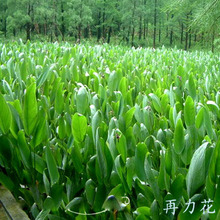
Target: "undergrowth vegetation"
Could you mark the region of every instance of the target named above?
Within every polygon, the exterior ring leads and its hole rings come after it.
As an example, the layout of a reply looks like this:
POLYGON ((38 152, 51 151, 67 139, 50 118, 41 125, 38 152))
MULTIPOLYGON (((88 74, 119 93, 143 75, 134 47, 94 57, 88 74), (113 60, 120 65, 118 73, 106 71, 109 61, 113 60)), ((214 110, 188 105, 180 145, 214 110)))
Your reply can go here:
POLYGON ((220 67, 219 56, 211 53, 197 52, 187 52, 174 49, 156 49, 128 48, 120 46, 99 45, 95 46, 51 43, 29 43, 15 42, 0 45, 0 183, 5 186, 23 203, 23 207, 32 219, 145 219, 216 219, 220 216, 220 144, 219 140, 220 116, 220 67))

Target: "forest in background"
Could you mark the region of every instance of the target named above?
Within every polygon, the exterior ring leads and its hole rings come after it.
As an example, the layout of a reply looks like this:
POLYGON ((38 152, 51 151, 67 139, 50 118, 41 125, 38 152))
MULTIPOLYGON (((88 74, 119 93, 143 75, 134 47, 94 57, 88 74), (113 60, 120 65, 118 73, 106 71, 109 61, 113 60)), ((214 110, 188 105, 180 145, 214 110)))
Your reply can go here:
POLYGON ((220 49, 220 21, 220 0, 140 0, 42 0, 0 0, 0 40, 7 40, 22 38, 24 40, 70 41, 79 43, 86 40, 102 43, 108 43, 112 42, 134 46, 148 46, 156 48, 163 45, 188 50, 192 48, 197 49, 205 49, 215 51, 220 49))

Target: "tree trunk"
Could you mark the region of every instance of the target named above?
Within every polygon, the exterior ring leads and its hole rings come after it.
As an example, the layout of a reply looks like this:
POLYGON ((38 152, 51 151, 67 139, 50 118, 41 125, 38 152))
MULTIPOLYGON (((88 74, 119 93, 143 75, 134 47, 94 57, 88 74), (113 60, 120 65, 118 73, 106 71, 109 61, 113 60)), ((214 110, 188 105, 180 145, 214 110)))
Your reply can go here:
POLYGON ((131 26, 129 26, 126 40, 127 42, 128 44, 129 42, 130 34, 131 26))
POLYGON ((170 46, 172 46, 173 42, 173 29, 171 29, 170 36, 170 46))
POLYGON ((82 23, 82 0, 81 0, 80 9, 79 18, 80 16, 80 21, 78 27, 78 37, 77 42, 80 43, 81 41, 81 37, 82 23))
MULTIPOLYGON (((30 34, 30 30, 31 26, 30 22, 27 22, 26 27, 26 37, 27 41, 31 39, 30 34)), ((28 4, 27 13, 30 18, 31 10, 30 1, 28 4)))
POLYGON ((143 33, 143 38, 146 39, 146 19, 144 19, 143 33))
POLYGON ((134 0, 133 8, 132 19, 132 46, 134 46, 134 41, 135 27, 134 20, 136 8, 136 0, 134 0))
POLYGON ((4 36, 6 39, 7 35, 7 19, 5 17, 4 22, 4 36))
POLYGON ((107 42, 109 45, 111 37, 112 27, 109 27, 108 36, 107 42))
POLYGON ((154 15, 154 24, 153 39, 153 48, 156 48, 156 34, 157 28, 156 30, 157 18, 157 0, 155 0, 154 4, 155 2, 154 15))
POLYGON ((17 29, 13 28, 13 36, 16 37, 16 30, 17 29))
POLYGON ((57 19, 56 12, 57 11, 56 8, 57 3, 56 5, 56 0, 54 0, 53 3, 54 14, 53 21, 53 27, 54 31, 53 29, 55 37, 57 38, 58 34, 57 27, 56 28, 57 19))
POLYGON ((140 16, 139 25, 139 40, 141 40, 142 34, 142 16, 140 16))
POLYGON ((148 26, 149 28, 148 24, 148 20, 147 19, 146 26, 146 37, 148 37, 148 33, 149 29, 148 26))
POLYGON ((161 27, 161 21, 159 21, 159 39, 158 37, 159 44, 161 41, 161 32, 162 34, 161 27))
MULTIPOLYGON (((144 21, 143 34, 143 38, 146 39, 146 25, 147 21, 145 13, 144 15, 144 21)), ((146 0, 144 0, 144 8, 146 8, 146 0)))
POLYGON ((118 21, 117 28, 118 33, 119 33, 121 29, 121 26, 120 21, 119 23, 118 21))
POLYGON ((84 30, 84 38, 89 38, 89 26, 87 26, 84 30))
MULTIPOLYGON (((169 36, 169 28, 167 24, 166 33, 166 38, 170 37, 169 36)), ((168 24, 169 16, 168 11, 166 15, 167 15, 167 22, 168 24)))
POLYGON ((187 26, 186 25, 185 39, 185 50, 189 49, 188 48, 188 37, 189 33, 188 28, 188 19, 189 15, 187 14, 186 22, 187 26))
POLYGON ((46 37, 47 34, 47 19, 44 24, 44 33, 46 37))
POLYGON ((53 41, 53 34, 52 27, 50 27, 50 39, 52 43, 53 41))
POLYGON ((204 32, 202 32, 202 38, 201 36, 202 45, 204 45, 204 32))
POLYGON ((134 37, 135 31, 135 27, 133 25, 132 32, 132 46, 134 46, 134 37))
POLYGON ((183 43, 183 39, 184 31, 184 26, 182 22, 181 27, 181 36, 180 40, 181 44, 183 43))
MULTIPOLYGON (((118 20, 116 21, 117 27, 118 28, 116 28, 118 33, 119 33, 121 29, 121 25, 120 20, 118 20)), ((120 0, 117 0, 116 3, 115 7, 117 11, 120 11, 120 5, 119 4, 120 0)))
POLYGON ((98 43, 101 37, 101 25, 100 27, 101 23, 101 13, 99 10, 98 17, 98 24, 97 37, 97 41, 98 43))
POLYGON ((62 23, 61 27, 62 37, 62 41, 66 40, 65 39, 65 30, 64 15, 64 10, 63 1, 61 1, 61 21, 62 23))
POLYGON ((105 0, 104 1, 104 5, 102 17, 102 36, 104 40, 106 38, 105 29, 105 23, 104 25, 105 21, 106 14, 105 11, 105 0))
POLYGON ((194 42, 198 41, 197 40, 197 34, 195 32, 194 38, 194 42))
POLYGON ((212 51, 214 54, 215 47, 214 43, 215 39, 215 30, 213 26, 212 39, 212 51))
POLYGON ((192 36, 191 31, 191 27, 189 30, 189 45, 188 47, 190 50, 191 46, 191 40, 192 36))
POLYGON ((78 27, 78 37, 77 42, 80 43, 81 39, 81 24, 79 24, 78 27))
POLYGON ((188 31, 186 29, 185 38, 185 50, 189 49, 188 48, 188 31))
MULTIPOLYGON (((173 27, 171 27, 170 36, 170 44, 172 47, 173 41, 173 27)), ((171 16, 171 19, 173 19, 174 15, 173 13, 171 16)))

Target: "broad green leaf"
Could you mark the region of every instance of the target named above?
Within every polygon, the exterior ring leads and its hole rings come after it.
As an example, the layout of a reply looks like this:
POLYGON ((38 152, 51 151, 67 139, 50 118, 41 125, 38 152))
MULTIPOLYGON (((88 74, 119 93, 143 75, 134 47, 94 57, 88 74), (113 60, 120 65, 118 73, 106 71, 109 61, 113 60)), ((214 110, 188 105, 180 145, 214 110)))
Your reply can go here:
POLYGON ((72 117, 72 133, 75 140, 80 143, 81 142, 83 141, 86 134, 87 128, 87 121, 86 117, 78 113, 75 113, 72 117))
POLYGON ((182 150, 183 152, 184 146, 184 128, 182 122, 182 121, 180 118, 177 122, 177 123, 174 133, 174 149, 177 154, 181 154, 182 150))
POLYGON ((100 111, 96 111, 96 112, 92 118, 92 123, 91 121, 92 128, 92 132, 94 144, 96 143, 96 132, 98 127, 101 122, 101 113, 100 111))
POLYGON ((201 186, 205 183, 206 173, 206 150, 208 145, 207 141, 206 143, 202 144, 194 153, 191 161, 188 173, 186 179, 187 190, 189 197, 193 196, 201 186))
POLYGON ((186 103, 185 101, 184 114, 185 122, 187 126, 191 126, 195 124, 195 111, 194 102, 191 96, 187 96, 186 103))
POLYGON ((73 163, 74 168, 75 166, 76 172, 81 173, 83 169, 82 158, 81 152, 80 151, 80 147, 82 146, 78 146, 80 145, 76 142, 72 148, 71 155, 73 163))
POLYGON ((46 210, 51 210, 53 208, 54 204, 54 203, 53 199, 49 196, 46 196, 48 197, 44 200, 43 209, 46 210))
POLYGON ((102 207, 105 200, 107 196, 106 189, 105 185, 98 185, 96 189, 96 192, 94 204, 94 210, 97 212, 103 209, 102 208, 102 207))
POLYGON ((64 97, 63 92, 64 94, 63 87, 63 83, 59 83, 58 86, 58 88, 56 92, 55 101, 55 110, 58 114, 62 114, 62 113, 64 109, 64 97))
POLYGON ((194 101, 196 97, 196 88, 194 79, 193 74, 190 74, 189 79, 189 84, 188 82, 189 89, 189 93, 190 95, 193 99, 194 101))
POLYGON ((46 146, 46 151, 45 149, 47 167, 49 172, 51 182, 51 186, 52 186, 58 182, 59 180, 60 175, 59 174, 56 162, 49 146, 46 146))
POLYGON ((173 195, 177 202, 178 203, 179 203, 183 195, 184 189, 184 184, 185 184, 184 182, 185 180, 183 175, 182 174, 178 174, 172 183, 170 189, 171 194, 173 195))
POLYGON ((0 183, 12 192, 14 191, 15 187, 15 183, 14 183, 12 178, 9 177, 2 172, 0 172, 0 183))
POLYGON ((211 210, 213 212, 214 209, 215 211, 215 213, 211 215, 210 214, 210 219, 213 220, 219 219, 220 217, 220 200, 219 196, 220 192, 220 178, 218 175, 217 180, 217 189, 215 184, 215 188, 216 188, 215 196, 214 200, 212 204, 213 204, 213 206, 211 210))
POLYGON ((102 178, 106 179, 105 178, 110 175, 108 174, 110 173, 106 173, 108 172, 107 167, 107 163, 105 153, 105 149, 107 146, 104 140, 103 139, 103 138, 98 138, 99 128, 97 130, 97 140, 99 139, 99 140, 96 145, 97 157, 98 163, 102 178))
POLYGON ((122 159, 121 160, 121 155, 118 155, 115 160, 114 163, 115 161, 115 166, 117 173, 123 183, 123 176, 124 178, 123 173, 123 169, 124 165, 122 159))
POLYGON ((49 209, 44 210, 46 209, 44 209, 37 215, 36 220, 42 220, 46 219, 51 210, 49 209))
POLYGON ((43 175, 43 179, 45 190, 47 195, 49 195, 50 191, 50 183, 44 170, 43 175))
POLYGON ((41 75, 38 77, 37 82, 37 87, 40 88, 45 82, 49 77, 50 76, 55 65, 55 64, 52 65, 45 68, 44 69, 41 75))
POLYGON ((220 165, 219 166, 220 158, 220 142, 219 139, 215 147, 214 151, 212 155, 211 161, 209 169, 209 175, 213 183, 216 183, 217 176, 220 174, 220 169, 219 171, 220 165))
POLYGON ((22 129, 23 127, 22 122, 21 124, 21 119, 17 111, 13 105, 11 105, 9 106, 12 114, 12 122, 10 127, 10 131, 13 136, 13 138, 14 136, 16 140, 17 139, 17 135, 18 131, 22 129))
POLYGON ((88 98, 86 88, 83 86, 81 86, 78 91, 76 97, 76 102, 77 112, 82 113, 80 114, 85 114, 86 112, 86 110, 88 106, 88 98))
POLYGON ((146 144, 142 143, 138 143, 137 148, 136 146, 135 157, 135 170, 138 177, 141 181, 146 181, 147 179, 146 180, 146 175, 144 167, 144 163, 147 151, 147 147, 146 144))
POLYGON ((63 186, 61 184, 57 183, 53 185, 51 189, 50 194, 52 198, 53 203, 54 205, 53 210, 58 211, 59 208, 61 204, 63 197, 63 186))
POLYGON ((14 96, 11 88, 9 84, 6 80, 3 79, 2 82, 2 84, 4 91, 5 94, 9 94, 11 99, 14 99, 14 96))
POLYGON ((69 125, 67 125, 65 120, 64 117, 60 116, 58 119, 58 126, 59 124, 58 130, 58 134, 60 139, 64 139, 66 136, 66 127, 69 125))
POLYGON ((124 97, 125 95, 126 97, 127 87, 127 78, 126 77, 122 77, 119 84, 119 89, 124 97))
MULTIPOLYGON (((52 81, 53 85, 50 95, 50 98, 51 102, 55 102, 56 97, 58 89, 61 84, 61 82, 60 84, 61 78, 59 77, 57 78, 56 78, 52 81)), ((57 104, 59 104, 58 102, 57 104)))
POLYGON ((209 101, 211 100, 207 101, 207 105, 212 112, 218 116, 220 115, 220 112, 219 114, 220 110, 220 109, 218 105, 213 101, 209 101))
POLYGON ((33 138, 31 142, 35 147, 42 143, 42 142, 47 140, 49 136, 49 129, 47 121, 47 117, 43 111, 39 111, 39 120, 35 131, 34 134, 33 138))
POLYGON ((184 139, 184 149, 181 155, 181 158, 183 162, 185 165, 189 165, 195 149, 192 142, 192 137, 191 139, 190 134, 187 134, 184 139))
POLYGON ((75 197, 74 199, 69 202, 65 208, 68 210, 70 209, 71 211, 71 209, 76 210, 76 207, 80 208, 79 207, 79 206, 82 202, 83 201, 82 197, 75 197))
POLYGON ((158 180, 158 186, 159 186, 161 190, 165 190, 169 191, 169 177, 167 173, 166 174, 165 161, 165 156, 163 151, 161 152, 160 161, 160 166, 158 180))
POLYGON ((210 88, 211 84, 210 77, 209 75, 206 75, 205 82, 205 88, 208 94, 209 92, 210 94, 210 88))
POLYGON ((0 112, 0 128, 3 133, 4 134, 8 133, 9 130, 11 125, 12 119, 11 111, 10 111, 9 107, 4 98, 2 94, 0 92, 0 109, 1 107, 0 112))
POLYGON ((88 203, 92 206, 94 202, 95 196, 95 185, 94 180, 93 182, 90 178, 89 181, 88 179, 85 185, 85 188, 86 196, 88 203))
POLYGON ((171 177, 172 171, 172 162, 173 164, 172 156, 172 152, 170 147, 166 149, 165 158, 165 165, 166 171, 171 177))
POLYGON ((110 211, 115 211, 115 210, 119 211, 121 210, 121 206, 120 201, 113 195, 109 195, 111 196, 108 196, 103 205, 103 208, 110 211))
POLYGON ((132 121, 132 119, 134 115, 135 111, 135 107, 134 107, 130 109, 125 113, 124 119, 125 119, 126 128, 128 128, 130 125, 132 121))
POLYGON ((114 130, 113 129, 109 137, 109 149, 111 153, 113 159, 114 159, 116 158, 118 154, 118 150, 117 150, 115 141, 116 137, 116 131, 114 130))
POLYGON ((213 137, 212 122, 211 120, 209 111, 207 107, 205 107, 204 110, 204 117, 205 127, 208 135, 211 140, 213 137))
POLYGON ((33 134, 34 130, 36 127, 37 122, 38 118, 38 109, 36 95, 36 84, 34 83, 32 83, 27 89, 24 99, 24 108, 23 112, 24 124, 25 132, 29 135, 33 134))
POLYGON ((127 156, 127 145, 125 136, 119 131, 116 130, 116 137, 117 135, 116 142, 116 147, 119 153, 120 153, 124 163, 126 162, 127 156))
POLYGON ((30 148, 28 146, 27 142, 25 138, 25 134, 23 130, 20 130, 18 133, 18 148, 21 155, 22 161, 27 168, 30 169, 32 167, 31 160, 31 155, 30 148))
POLYGON ((156 200, 155 199, 152 203, 150 208, 152 219, 157 220, 159 220, 159 211, 160 213, 159 209, 158 204, 156 200))
POLYGON ((133 183, 135 174, 135 158, 133 157, 129 158, 128 157, 126 163, 127 175, 126 180, 130 191, 132 191, 133 183))
POLYGON ((165 114, 169 101, 169 96, 167 94, 163 94, 161 100, 161 109, 163 114, 165 114))
POLYGON ((113 188, 109 193, 108 195, 111 196, 109 195, 113 195, 118 199, 119 199, 123 196, 125 192, 124 191, 123 185, 121 184, 119 184, 113 188))
POLYGON ((106 180, 108 180, 111 176, 113 168, 113 158, 111 154, 110 150, 107 144, 105 143, 103 143, 104 147, 104 153, 106 160, 107 169, 107 173, 106 180))
POLYGON ((196 128, 200 129, 199 128, 204 124, 204 113, 205 115, 204 111, 205 111, 203 107, 201 108, 200 109, 196 116, 196 121, 195 122, 196 128))
POLYGON ((138 214, 146 215, 146 216, 150 217, 150 208, 148 207, 138 207, 140 208, 136 208, 138 209, 136 210, 138 214))
POLYGON ((114 94, 113 93, 116 89, 119 83, 120 79, 118 78, 118 74, 114 71, 110 73, 108 80, 108 87, 110 95, 114 94))
POLYGON ((10 139, 6 136, 0 136, 0 159, 4 160, 3 161, 3 165, 2 163, 1 166, 4 165, 6 169, 8 165, 10 167, 11 162, 13 165, 13 153, 14 149, 12 148, 14 148, 10 139))
POLYGON ((155 94, 151 93, 148 95, 150 96, 152 100, 153 106, 158 113, 161 113, 161 104, 160 100, 155 94))
POLYGON ((45 171, 46 165, 45 160, 37 154, 32 152, 31 151, 32 163, 32 168, 33 166, 35 170, 36 169, 39 173, 43 174, 44 169, 45 171))
MULTIPOLYGON (((203 214, 203 212, 201 211, 204 205, 205 204, 201 203, 205 201, 201 199, 202 195, 200 194, 195 194, 194 196, 190 198, 192 204, 189 206, 185 203, 184 207, 181 209, 179 214, 178 215, 178 219, 181 220, 200 220, 203 214), (195 203, 195 206, 193 210, 193 207, 193 203, 195 203), (188 210, 187 208, 188 207, 188 210)), ((189 202, 189 199, 188 201, 185 202, 189 202)))
POLYGON ((152 193, 153 192, 155 198, 160 205, 161 207, 162 205, 162 200, 163 202, 162 193, 161 195, 160 190, 156 180, 155 175, 152 170, 151 166, 149 162, 148 157, 146 157, 145 160, 144 165, 147 181, 152 189, 152 193))

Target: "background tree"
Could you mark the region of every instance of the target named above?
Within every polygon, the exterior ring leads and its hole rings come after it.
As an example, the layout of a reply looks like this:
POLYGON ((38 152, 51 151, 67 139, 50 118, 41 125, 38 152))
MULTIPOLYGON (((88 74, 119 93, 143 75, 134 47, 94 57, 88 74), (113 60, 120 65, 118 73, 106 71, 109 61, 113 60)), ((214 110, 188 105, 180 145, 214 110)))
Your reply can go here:
POLYGON ((67 8, 65 13, 64 11, 64 17, 66 21, 66 25, 69 33, 71 34, 69 35, 74 35, 76 39, 80 42, 82 35, 82 33, 83 29, 88 28, 88 26, 92 21, 92 14, 90 6, 90 1, 84 0, 68 0, 67 3, 67 8))
POLYGON ((192 48, 208 48, 213 51, 218 47, 220 40, 219 32, 220 28, 220 17, 219 13, 220 7, 220 0, 174 0, 100 0, 4 0, 0 0, 0 32, 2 37, 26 38, 28 40, 32 39, 61 40, 74 40, 80 43, 82 38, 96 38, 98 42, 105 42, 109 43, 113 40, 118 43, 124 42, 133 46, 151 46, 155 47, 164 45, 169 46, 176 46, 183 49, 188 50, 192 48))
POLYGON ((4 32, 4 37, 7 37, 7 2, 4 0, 0 0, 0 6, 1 4, 0 11, 0 30, 3 34, 4 32))

